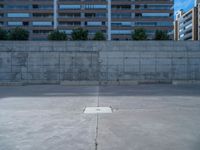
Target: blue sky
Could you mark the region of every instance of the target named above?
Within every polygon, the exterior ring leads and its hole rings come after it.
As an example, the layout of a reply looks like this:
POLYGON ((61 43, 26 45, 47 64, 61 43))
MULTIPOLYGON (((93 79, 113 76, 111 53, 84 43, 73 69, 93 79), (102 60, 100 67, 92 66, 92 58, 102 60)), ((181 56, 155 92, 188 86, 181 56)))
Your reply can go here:
POLYGON ((175 0, 175 7, 174 5, 175 13, 177 10, 184 9, 186 11, 193 7, 194 5, 194 0, 175 0))

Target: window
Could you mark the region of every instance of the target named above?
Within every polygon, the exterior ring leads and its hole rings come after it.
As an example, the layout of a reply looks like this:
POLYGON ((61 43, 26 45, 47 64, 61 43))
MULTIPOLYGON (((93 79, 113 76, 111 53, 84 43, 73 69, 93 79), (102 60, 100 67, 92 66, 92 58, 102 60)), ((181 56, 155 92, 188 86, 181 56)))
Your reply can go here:
POLYGON ((91 26, 101 26, 102 24, 102 22, 86 22, 86 25, 91 26))
POLYGON ((60 5, 59 8, 62 9, 80 9, 82 7, 79 5, 60 5))
POLYGON ((33 26, 52 26, 53 23, 51 22, 32 22, 33 26))
POLYGON ((133 32, 129 30, 113 30, 112 29, 111 34, 123 34, 121 35, 126 34, 131 34, 133 32))
POLYGON ((112 26, 132 26, 132 23, 130 22, 112 22, 112 26))
POLYGON ((74 31, 70 30, 58 30, 61 32, 65 32, 66 34, 70 34, 74 31))
POLYGON ((7 16, 10 17, 29 17, 30 16, 29 13, 8 13, 7 16))
POLYGON ((24 27, 25 26, 28 26, 29 24, 29 22, 23 22, 24 27))
POLYGON ((8 26, 22 26, 24 24, 21 22, 8 22, 8 26))
POLYGON ((38 5, 33 5, 32 7, 35 9, 39 8, 38 5))
POLYGON ((85 5, 85 9, 106 9, 107 7, 107 5, 85 5))

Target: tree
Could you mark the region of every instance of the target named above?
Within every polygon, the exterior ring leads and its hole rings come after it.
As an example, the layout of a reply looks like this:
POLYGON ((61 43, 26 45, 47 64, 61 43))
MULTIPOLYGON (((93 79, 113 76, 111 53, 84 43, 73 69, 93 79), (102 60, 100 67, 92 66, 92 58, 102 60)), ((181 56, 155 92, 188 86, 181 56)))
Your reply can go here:
POLYGON ((0 40, 7 40, 7 36, 8 32, 5 30, 1 28, 0 29, 0 40))
POLYGON ((106 39, 103 33, 101 32, 96 32, 94 37, 93 40, 101 41, 106 40, 106 39))
POLYGON ((155 33, 155 40, 169 40, 169 34, 168 36, 167 32, 159 30, 158 29, 155 33))
POLYGON ((72 40, 88 40, 88 31, 81 28, 77 28, 79 29, 74 29, 71 36, 72 36, 72 40))
POLYGON ((29 38, 29 32, 26 30, 22 28, 17 27, 17 28, 12 29, 9 33, 9 40, 28 40, 29 38))
POLYGON ((67 40, 67 36, 66 33, 58 31, 59 30, 54 30, 56 31, 52 31, 48 36, 48 40, 61 41, 67 40))
POLYGON ((132 34, 132 40, 147 40, 147 36, 145 30, 142 28, 137 28, 139 29, 135 29, 135 30, 132 34))

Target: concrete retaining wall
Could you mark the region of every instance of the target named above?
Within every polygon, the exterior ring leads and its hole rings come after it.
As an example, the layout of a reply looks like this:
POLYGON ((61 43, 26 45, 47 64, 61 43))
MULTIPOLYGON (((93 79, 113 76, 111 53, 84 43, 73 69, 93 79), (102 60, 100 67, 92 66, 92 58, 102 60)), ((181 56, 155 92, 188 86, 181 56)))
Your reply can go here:
POLYGON ((4 41, 6 42, 0 42, 0 82, 13 82, 36 83, 60 83, 60 81, 104 81, 104 83, 108 81, 126 82, 131 81, 151 82, 155 81, 160 82, 170 82, 174 80, 200 80, 200 42, 182 41, 178 42, 168 41, 167 42, 149 41, 140 42, 136 41, 123 41, 101 42, 52 42, 42 41, 40 42, 36 41, 18 42, 4 41))

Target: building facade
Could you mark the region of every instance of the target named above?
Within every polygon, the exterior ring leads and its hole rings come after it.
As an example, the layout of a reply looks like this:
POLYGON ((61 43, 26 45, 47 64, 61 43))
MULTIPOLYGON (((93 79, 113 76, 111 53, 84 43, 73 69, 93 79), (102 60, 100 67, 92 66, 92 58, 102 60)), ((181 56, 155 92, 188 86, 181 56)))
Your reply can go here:
POLYGON ((200 33, 199 27, 200 23, 199 18, 200 11, 199 10, 199 4, 200 0, 195 0, 195 4, 193 8, 186 12, 185 12, 182 10, 177 11, 175 16, 176 18, 174 24, 174 39, 177 40, 198 40, 199 38, 199 31, 200 33))
POLYGON ((175 40, 198 40, 198 36, 197 21, 197 8, 195 7, 189 10, 190 11, 185 12, 182 10, 181 10, 176 13, 175 30, 175 40))
POLYGON ((198 1, 196 3, 197 11, 198 15, 197 13, 198 18, 196 19, 198 19, 197 23, 198 21, 198 40, 200 40, 200 0, 196 0, 198 1))
POLYGON ((89 38, 92 38, 95 33, 99 31, 104 33, 108 40, 130 40, 132 31, 137 28, 143 28, 146 30, 149 39, 153 39, 156 30, 162 30, 172 34, 173 28, 173 14, 174 12, 173 7, 174 3, 173 0, 0 0, 0 26, 8 30, 17 27, 22 27, 30 31, 30 39, 35 40, 39 40, 46 39, 48 34, 52 31, 56 29, 64 32, 70 35, 73 29, 80 27, 89 31, 89 38))

